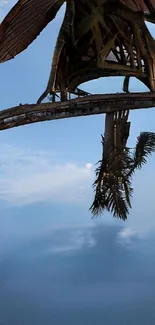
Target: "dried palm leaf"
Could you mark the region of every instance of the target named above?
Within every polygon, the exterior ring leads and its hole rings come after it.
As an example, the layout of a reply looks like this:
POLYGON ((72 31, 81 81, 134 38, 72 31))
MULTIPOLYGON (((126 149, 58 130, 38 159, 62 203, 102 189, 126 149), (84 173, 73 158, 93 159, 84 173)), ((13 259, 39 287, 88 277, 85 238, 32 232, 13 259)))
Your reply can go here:
POLYGON ((57 12, 65 0, 19 0, 15 5, 10 11, 3 21, 0 26, 0 62, 3 62, 13 58, 19 53, 26 49, 34 40, 46 26, 50 22, 53 20, 57 12))

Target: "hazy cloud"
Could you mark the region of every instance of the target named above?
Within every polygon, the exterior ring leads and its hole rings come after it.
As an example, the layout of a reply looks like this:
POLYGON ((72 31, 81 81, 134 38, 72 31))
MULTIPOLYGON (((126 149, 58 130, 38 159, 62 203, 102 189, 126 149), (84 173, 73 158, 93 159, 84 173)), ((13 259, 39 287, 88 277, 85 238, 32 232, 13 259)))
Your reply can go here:
POLYGON ((86 248, 90 248, 94 246, 95 246, 96 241, 94 237, 93 231, 93 227, 87 226, 89 227, 85 227, 85 228, 81 226, 80 228, 78 227, 71 228, 65 229, 61 229, 53 231, 52 231, 51 235, 52 241, 51 246, 46 249, 44 253, 47 254, 65 255, 78 253, 80 249, 86 248))
POLYGON ((125 242, 129 244, 133 241, 131 240, 137 239, 141 239, 145 238, 146 234, 146 232, 144 230, 140 229, 136 229, 128 227, 126 227, 122 229, 118 232, 118 236, 117 236, 119 241, 121 242, 125 242))
POLYGON ((92 164, 88 162, 85 166, 81 166, 75 163, 70 162, 60 163, 56 163, 56 158, 53 159, 52 154, 48 152, 35 152, 30 149, 29 150, 18 148, 8 145, 1 145, 0 164, 0 199, 13 204, 26 204, 38 202, 52 201, 56 202, 73 201, 85 201, 88 194, 88 188, 90 188, 93 173, 92 170, 92 164))

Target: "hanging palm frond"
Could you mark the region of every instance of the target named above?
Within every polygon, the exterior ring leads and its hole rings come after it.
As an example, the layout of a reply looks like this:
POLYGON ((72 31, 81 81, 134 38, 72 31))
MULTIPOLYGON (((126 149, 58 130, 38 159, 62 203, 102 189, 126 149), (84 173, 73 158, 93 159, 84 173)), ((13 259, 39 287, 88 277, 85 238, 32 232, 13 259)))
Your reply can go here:
POLYGON ((127 218, 128 211, 131 206, 130 200, 131 198, 133 189, 132 188, 129 180, 124 177, 125 178, 119 178, 112 174, 103 177, 102 183, 100 187, 96 187, 95 192, 95 197, 92 205, 90 209, 94 217, 95 216, 99 215, 105 211, 106 210, 113 214, 113 216, 121 219, 126 220, 127 218))
MULTIPOLYGON (((136 168, 140 168, 147 162, 146 158, 153 152, 155 152, 155 133, 151 132, 142 132, 137 139, 136 145, 133 154, 129 148, 122 149, 117 147, 116 153, 111 153, 108 157, 108 162, 104 160, 104 153, 102 156, 102 160, 98 162, 100 163, 96 170, 96 179, 93 185, 95 188, 95 197, 92 205, 90 209, 94 217, 102 213, 106 210, 113 214, 113 217, 117 217, 125 221, 129 212, 129 208, 131 208, 131 199, 133 191, 131 184, 132 176, 136 168)), ((103 152, 104 150, 104 139, 102 136, 102 140, 103 152)))
POLYGON ((116 184, 111 187, 110 190, 110 195, 109 200, 107 206, 109 212, 113 213, 113 217, 117 217, 123 220, 125 220, 127 219, 127 215, 129 211, 127 200, 126 200, 124 188, 122 183, 121 183, 117 180, 116 184))
POLYGON ((147 161, 148 156, 155 152, 155 133, 151 132, 142 132, 138 138, 137 137, 137 141, 135 149, 133 155, 134 169, 139 168, 141 168, 143 164, 145 164, 147 161))
MULTIPOLYGON (((103 153, 102 159, 99 163, 99 165, 96 170, 96 179, 93 185, 95 188, 95 197, 92 205, 89 210, 92 212, 93 216, 101 214, 105 210, 112 212, 113 216, 125 220, 127 219, 128 209, 132 206, 130 201, 132 194, 133 189, 132 189, 129 177, 128 176, 128 169, 131 163, 131 159, 129 155, 129 150, 125 150, 121 153, 117 148, 117 153, 109 152, 108 161, 105 161, 103 153)), ((103 151, 104 153, 104 139, 102 135, 102 141, 103 151)))

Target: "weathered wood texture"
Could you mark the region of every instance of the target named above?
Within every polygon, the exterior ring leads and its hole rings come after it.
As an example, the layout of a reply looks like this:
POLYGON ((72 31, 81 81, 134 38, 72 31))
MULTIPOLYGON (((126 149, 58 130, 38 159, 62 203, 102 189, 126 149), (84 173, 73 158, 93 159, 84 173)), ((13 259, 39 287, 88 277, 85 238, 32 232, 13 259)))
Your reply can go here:
POLYGON ((71 117, 86 116, 90 115, 107 113, 138 109, 155 107, 155 93, 149 92, 148 93, 120 94, 98 95, 92 95, 64 102, 60 102, 54 103, 51 102, 39 104, 28 104, 17 106, 13 108, 8 109, 0 111, 0 130, 4 130, 22 125, 38 122, 45 121, 68 118, 71 117))

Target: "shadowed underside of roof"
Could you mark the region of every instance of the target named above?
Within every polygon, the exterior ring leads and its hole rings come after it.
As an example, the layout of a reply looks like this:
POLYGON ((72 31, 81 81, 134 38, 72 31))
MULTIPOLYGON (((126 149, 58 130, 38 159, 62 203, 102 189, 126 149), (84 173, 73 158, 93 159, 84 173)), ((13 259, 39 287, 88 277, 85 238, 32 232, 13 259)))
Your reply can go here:
POLYGON ((122 3, 126 5, 130 8, 134 10, 142 11, 146 13, 150 13, 154 11, 155 9, 155 0, 121 0, 122 3))
MULTIPOLYGON (((0 62, 3 62, 13 58, 19 53, 26 49, 46 26, 49 22, 53 20, 57 12, 65 0, 19 0, 15 6, 11 9, 9 13, 6 17, 1 24, 0 29, 0 62)), ((84 6, 89 3, 94 3, 94 5, 102 4, 107 2, 112 4, 115 2, 121 2, 126 5, 133 10, 138 10, 143 11, 147 14, 150 14, 150 17, 155 14, 155 0, 106 0, 108 1, 100 0, 73 0, 79 8, 84 6)), ((72 1, 67 0, 68 5, 72 1)))
POLYGON ((145 83, 149 89, 154 90, 154 65, 155 43, 145 24, 144 13, 131 10, 130 8, 121 3, 113 3, 113 5, 109 2, 102 4, 102 3, 95 7, 92 2, 85 1, 80 7, 78 1, 70 1, 66 8, 66 13, 58 37, 54 53, 49 81, 46 89, 42 96, 38 99, 40 103, 47 95, 61 91, 61 100, 66 100, 66 91, 73 92, 78 85, 87 81, 101 77, 108 76, 134 76, 145 83))

